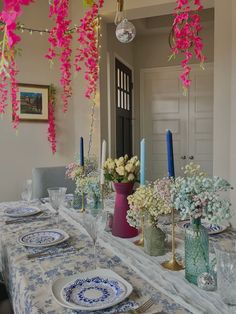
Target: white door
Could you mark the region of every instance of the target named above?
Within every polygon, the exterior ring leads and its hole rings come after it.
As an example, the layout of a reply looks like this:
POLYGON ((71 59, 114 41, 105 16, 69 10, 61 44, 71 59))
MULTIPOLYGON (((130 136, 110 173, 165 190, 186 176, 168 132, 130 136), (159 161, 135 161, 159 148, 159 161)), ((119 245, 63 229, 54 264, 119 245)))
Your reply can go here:
POLYGON ((192 79, 192 85, 188 96, 183 96, 182 84, 179 79, 181 71, 180 67, 175 67, 147 69, 141 71, 141 135, 146 138, 147 144, 147 176, 150 181, 167 175, 166 147, 165 134, 166 130, 170 129, 173 134, 175 166, 176 176, 181 175, 181 167, 191 160, 202 165, 205 170, 212 175, 212 159, 213 127, 212 123, 213 113, 213 75, 212 66, 207 67, 207 71, 198 70, 200 66, 193 66, 192 79))
POLYGON ((196 163, 201 165, 204 170, 210 175, 214 174, 213 173, 213 86, 214 88, 213 79, 213 65, 207 65, 206 70, 202 71, 199 67, 194 69, 191 77, 192 81, 191 87, 189 91, 189 137, 188 154, 188 158, 196 163))

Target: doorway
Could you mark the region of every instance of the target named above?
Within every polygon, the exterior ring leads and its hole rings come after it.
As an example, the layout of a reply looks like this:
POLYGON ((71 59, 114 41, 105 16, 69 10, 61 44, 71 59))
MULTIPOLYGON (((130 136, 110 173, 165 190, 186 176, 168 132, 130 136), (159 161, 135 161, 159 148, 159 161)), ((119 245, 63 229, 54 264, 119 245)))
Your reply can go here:
POLYGON ((126 66, 126 65, 116 58, 115 61, 115 88, 116 102, 115 100, 116 108, 116 157, 124 156, 126 153, 130 157, 132 157, 132 111, 132 91, 133 87, 132 76, 132 70, 126 66))
POLYGON ((141 120, 143 135, 147 140, 148 171, 148 180, 155 180, 156 178, 166 176, 167 172, 166 165, 166 146, 165 137, 166 129, 170 129, 173 133, 174 153, 176 176, 183 174, 181 168, 191 161, 202 166, 203 169, 211 176, 213 172, 213 64, 206 64, 206 68, 204 72, 198 65, 192 65, 192 70, 191 77, 192 83, 187 95, 183 95, 182 85, 179 79, 181 71, 180 67, 157 68, 141 70, 141 120))

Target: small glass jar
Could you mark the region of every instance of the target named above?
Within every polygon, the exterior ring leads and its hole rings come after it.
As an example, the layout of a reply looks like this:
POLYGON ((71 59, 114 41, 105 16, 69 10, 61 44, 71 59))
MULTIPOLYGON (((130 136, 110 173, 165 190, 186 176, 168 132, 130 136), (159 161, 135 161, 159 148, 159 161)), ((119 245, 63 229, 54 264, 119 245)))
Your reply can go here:
POLYGON ((161 256, 165 254, 166 252, 166 235, 161 228, 160 228, 156 225, 152 223, 151 218, 149 215, 145 215, 144 224, 144 252, 151 256, 161 256))

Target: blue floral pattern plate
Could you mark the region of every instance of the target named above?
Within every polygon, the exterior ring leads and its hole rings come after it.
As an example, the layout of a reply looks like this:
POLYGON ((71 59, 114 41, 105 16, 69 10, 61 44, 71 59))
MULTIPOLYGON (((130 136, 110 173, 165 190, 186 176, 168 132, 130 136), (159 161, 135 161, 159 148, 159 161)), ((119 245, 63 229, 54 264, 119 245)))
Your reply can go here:
MULTIPOLYGON (((212 224, 208 222, 204 221, 203 220, 202 225, 208 230, 208 234, 211 235, 217 234, 222 232, 226 230, 227 228, 227 226, 221 225, 212 224)), ((182 229, 186 229, 189 228, 190 224, 190 221, 186 220, 188 221, 183 221, 178 223, 177 225, 182 229)))
POLYGON ((67 233, 62 230, 56 229, 49 229, 45 230, 40 230, 28 233, 21 236, 18 238, 19 243, 25 246, 34 247, 44 247, 56 245, 65 241, 68 240, 69 236, 67 233))
POLYGON ((116 273, 108 269, 98 269, 87 272, 67 278, 62 278, 55 282, 52 287, 52 291, 56 301, 65 307, 76 310, 87 311, 95 311, 109 308, 114 306, 125 300, 129 296, 132 291, 132 286, 116 273), (60 294, 58 297, 58 289, 60 289, 60 294))
POLYGON ((35 215, 41 212, 42 210, 36 207, 32 206, 16 206, 18 207, 7 208, 4 212, 6 216, 17 218, 18 217, 25 217, 33 215, 35 215))

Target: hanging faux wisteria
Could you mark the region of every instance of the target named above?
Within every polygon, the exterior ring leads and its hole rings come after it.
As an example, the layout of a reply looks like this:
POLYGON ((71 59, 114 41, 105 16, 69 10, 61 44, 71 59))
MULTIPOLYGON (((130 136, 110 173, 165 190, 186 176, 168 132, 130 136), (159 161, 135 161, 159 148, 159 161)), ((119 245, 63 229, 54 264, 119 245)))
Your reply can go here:
POLYGON ((85 92, 85 96, 90 99, 94 99, 95 95, 96 95, 97 83, 99 76, 99 54, 98 35, 99 19, 98 17, 99 9, 103 6, 104 0, 92 1, 85 0, 90 7, 85 14, 81 21, 80 25, 77 30, 79 46, 76 51, 75 62, 74 61, 76 71, 80 72, 83 63, 85 67, 85 79, 88 83, 88 85, 85 92))
POLYGON ((49 89, 49 94, 48 113, 48 140, 51 146, 52 153, 55 154, 57 149, 56 140, 56 133, 55 114, 56 96, 56 90, 54 86, 55 85, 51 85, 49 89))
POLYGON ((71 20, 68 18, 69 12, 69 0, 50 0, 50 12, 49 17, 54 19, 56 24, 50 31, 49 39, 50 47, 47 55, 46 56, 52 63, 58 56, 60 63, 60 68, 61 74, 60 83, 63 89, 62 97, 63 103, 63 111, 66 112, 67 111, 72 92, 71 85, 71 57, 72 51, 70 47, 71 46, 72 36, 70 29, 71 20))
POLYGON ((177 6, 176 6, 174 15, 175 17, 172 32, 173 39, 172 52, 172 57, 174 57, 178 54, 182 53, 184 55, 184 59, 181 63, 183 68, 183 72, 181 73, 180 78, 183 84, 184 92, 186 95, 187 90, 191 84, 190 75, 191 70, 190 61, 194 55, 199 60, 202 67, 205 60, 205 57, 202 52, 203 48, 203 43, 199 33, 202 29, 200 22, 200 17, 198 13, 203 9, 202 5, 201 0, 176 0, 177 6), (192 3, 195 7, 195 10, 191 5, 192 3))
POLYGON ((20 36, 16 35, 15 31, 16 29, 16 21, 18 17, 22 14, 22 6, 30 4, 34 0, 3 0, 3 9, 0 15, 0 19, 3 24, 2 26, 3 36, 0 42, 0 76, 1 80, 0 85, 0 113, 4 113, 7 105, 7 91, 8 81, 9 79, 12 104, 13 127, 17 129, 19 122, 19 102, 17 96, 18 90, 18 86, 16 76, 18 72, 17 67, 15 61, 16 47, 15 49, 16 44, 20 41, 20 36))

